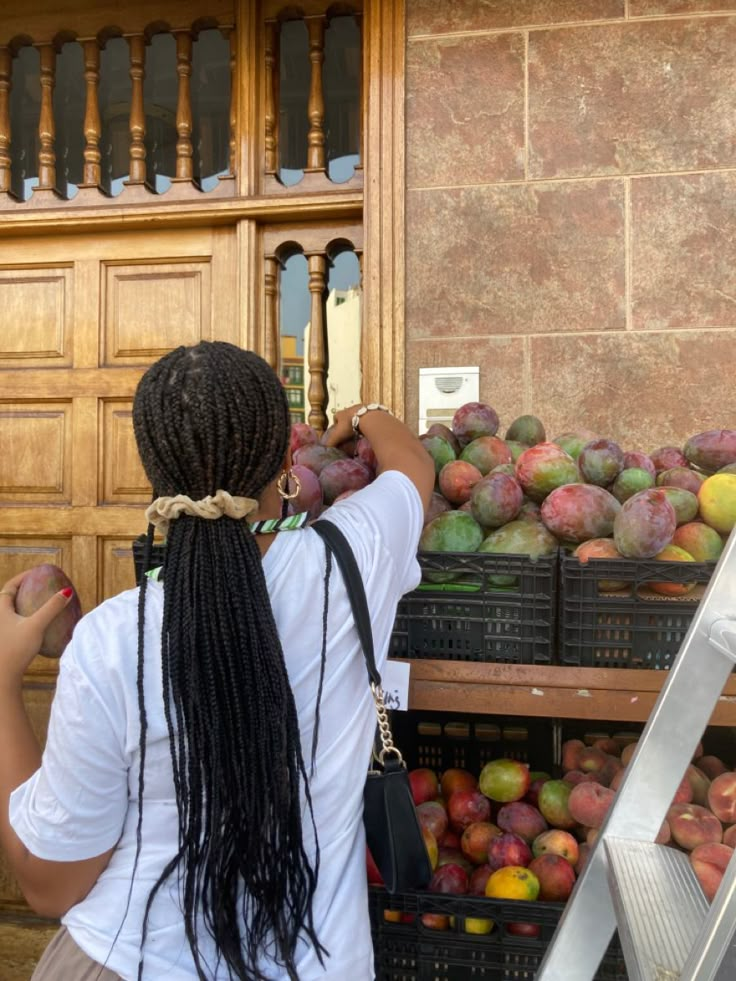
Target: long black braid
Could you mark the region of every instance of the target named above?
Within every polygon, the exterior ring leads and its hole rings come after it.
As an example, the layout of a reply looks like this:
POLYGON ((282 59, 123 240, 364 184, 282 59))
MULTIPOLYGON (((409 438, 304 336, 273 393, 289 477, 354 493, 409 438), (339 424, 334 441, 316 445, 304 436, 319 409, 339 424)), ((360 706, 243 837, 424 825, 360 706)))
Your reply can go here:
MULTIPOLYGON (((172 873, 178 872, 186 934, 199 978, 211 977, 223 961, 231 978, 261 981, 258 961, 267 951, 293 980, 297 978, 295 950, 300 936, 313 945, 321 962, 324 952, 316 934, 311 911, 319 867, 319 848, 312 868, 303 844, 300 790, 304 792, 316 844, 316 835, 295 704, 265 582, 259 549, 246 523, 225 517, 212 521, 184 515, 170 524, 165 553, 162 640, 163 688, 179 820, 179 849, 153 888, 146 907, 141 952, 153 898, 172 873), (218 961, 205 964, 199 945, 202 922, 214 941, 218 961)), ((260 357, 223 342, 203 342, 193 348, 177 348, 150 368, 140 382, 134 400, 133 419, 139 453, 156 497, 185 494, 197 501, 222 489, 234 495, 257 498, 278 473, 285 457, 289 431, 289 406, 278 378, 260 357)), ((139 611, 138 672, 141 762, 139 793, 138 853, 140 849, 146 729, 142 682, 144 581, 139 611)))

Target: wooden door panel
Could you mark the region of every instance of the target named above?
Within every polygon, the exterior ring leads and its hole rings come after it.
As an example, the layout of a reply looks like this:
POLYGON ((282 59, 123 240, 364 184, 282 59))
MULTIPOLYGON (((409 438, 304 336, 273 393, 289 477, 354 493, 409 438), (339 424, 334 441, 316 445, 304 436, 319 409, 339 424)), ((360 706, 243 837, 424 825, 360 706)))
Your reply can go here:
POLYGON ((58 929, 58 925, 45 920, 7 916, 0 923, 0 948, 3 965, 2 981, 27 981, 31 976, 40 957, 58 929))
POLYGON ((17 368, 35 366, 56 367, 71 364, 71 318, 73 309, 72 294, 73 273, 71 267, 46 266, 30 269, 0 267, 0 308, 2 312, 3 328, 0 338, 0 366, 17 368))
POLYGON ((71 470, 72 402, 42 402, 33 400, 19 401, 0 403, 0 502, 57 503, 71 503, 71 470))
POLYGON ((181 260, 175 262, 104 264, 104 279, 105 285, 102 366, 148 364, 179 345, 192 345, 203 339, 212 339, 210 261, 204 259, 196 262, 181 260))
POLYGON ((99 602, 135 586, 135 576, 132 543, 130 539, 108 538, 100 539, 100 564, 101 568, 99 602))
POLYGON ((132 418, 132 400, 115 400, 103 399, 102 404, 101 438, 102 474, 101 504, 130 504, 147 505, 151 499, 151 487, 146 477, 136 446, 132 418))

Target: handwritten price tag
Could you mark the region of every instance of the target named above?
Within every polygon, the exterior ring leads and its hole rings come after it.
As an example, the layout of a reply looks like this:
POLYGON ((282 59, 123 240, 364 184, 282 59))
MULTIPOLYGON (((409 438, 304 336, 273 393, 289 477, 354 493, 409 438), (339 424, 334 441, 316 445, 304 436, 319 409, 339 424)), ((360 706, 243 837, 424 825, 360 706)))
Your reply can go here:
POLYGON ((410 665, 409 663, 388 660, 382 672, 382 683, 385 704, 388 709, 395 710, 407 710, 409 699, 410 665))

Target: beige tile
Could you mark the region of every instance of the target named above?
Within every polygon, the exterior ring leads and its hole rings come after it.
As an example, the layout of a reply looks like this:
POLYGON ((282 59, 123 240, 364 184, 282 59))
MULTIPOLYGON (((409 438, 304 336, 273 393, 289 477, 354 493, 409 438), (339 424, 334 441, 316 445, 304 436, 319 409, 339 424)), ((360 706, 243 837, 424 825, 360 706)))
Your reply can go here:
POLYGON ((575 22, 623 17, 625 10, 624 0, 407 0, 407 32, 409 36, 479 30, 486 31, 512 27, 575 22))
POLYGON ((407 320, 409 336, 466 336, 622 329, 625 325, 624 304, 624 215, 622 183, 616 180, 408 191, 407 199, 406 245, 407 263, 407 320))
POLYGON ((407 186, 467 184, 520 179, 524 177, 524 40, 520 33, 490 36, 432 39, 409 43, 407 53, 406 110, 406 140, 407 186))
POLYGON ((529 173, 531 177, 584 176, 732 167, 736 162, 736 16, 652 21, 531 32, 529 40, 529 173))
POLYGON ((629 16, 633 18, 643 16, 676 15, 691 13, 725 12, 736 11, 736 3, 725 0, 629 0, 629 16))
POLYGON ((406 344, 405 380, 406 402, 406 421, 414 428, 418 424, 418 381, 420 368, 448 366, 478 366, 480 370, 479 383, 479 398, 497 410, 500 420, 500 429, 504 431, 515 417, 526 411, 522 406, 524 385, 524 339, 516 337, 435 339, 412 336, 412 332, 408 330, 406 344))
POLYGON ((531 370, 533 411, 543 420, 551 436, 582 426, 620 442, 624 450, 652 451, 662 445, 682 445, 689 436, 709 429, 727 427, 736 417, 736 392, 731 371, 724 366, 735 364, 736 330, 641 333, 531 338, 531 370))
MULTIPOLYGON (((632 322, 635 329, 684 328, 736 325, 736 173, 715 173, 634 179, 631 183, 631 212, 632 322)), ((730 364, 736 364, 736 355, 731 355, 730 364)))

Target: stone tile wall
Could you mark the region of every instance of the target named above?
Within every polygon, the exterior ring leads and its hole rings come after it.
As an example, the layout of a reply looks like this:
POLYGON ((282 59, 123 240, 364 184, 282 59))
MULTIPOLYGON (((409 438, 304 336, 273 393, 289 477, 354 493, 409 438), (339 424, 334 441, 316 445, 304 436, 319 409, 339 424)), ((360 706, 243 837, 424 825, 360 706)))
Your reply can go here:
POLYGON ((500 411, 502 430, 520 413, 533 412, 543 418, 550 436, 580 426, 620 440, 625 449, 652 450, 708 428, 736 428, 736 54, 736 2, 704 0, 407 0, 407 75, 406 92, 407 418, 417 424, 419 367, 480 364, 482 398, 500 411))

